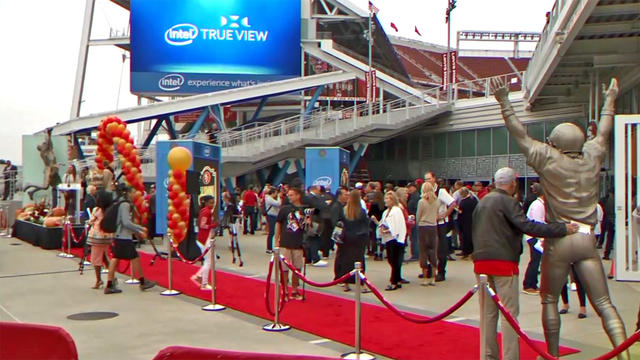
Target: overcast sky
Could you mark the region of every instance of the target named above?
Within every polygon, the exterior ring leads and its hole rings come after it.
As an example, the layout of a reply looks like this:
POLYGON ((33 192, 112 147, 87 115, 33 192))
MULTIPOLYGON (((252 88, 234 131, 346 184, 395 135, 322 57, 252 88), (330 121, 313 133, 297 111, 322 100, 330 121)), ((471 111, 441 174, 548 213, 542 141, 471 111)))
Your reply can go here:
MULTIPOLYGON (((72 99, 85 4, 85 0, 0 0, 0 31, 3 35, 0 69, 4 85, 0 87, 0 119, 2 123, 0 134, 0 159, 9 159, 21 165, 21 135, 33 133, 69 119, 72 99)), ((455 46, 455 32, 461 30, 541 31, 545 21, 545 13, 552 8, 554 0, 459 0, 452 16, 452 46, 455 46)), ((137 99, 128 92, 129 59, 122 61, 123 52, 115 47, 92 47, 90 51, 81 115, 114 110, 135 105, 137 99)), ((388 34, 446 45, 447 37, 444 16, 448 0, 377 0, 373 3, 380 9, 378 16, 388 34), (398 33, 390 27, 391 21, 398 27, 398 33), (423 36, 418 36, 413 29, 417 26, 423 36)), ((126 29, 128 22, 128 13, 108 0, 96 0, 92 38, 107 38, 111 29, 126 29)), ((366 10, 368 0, 351 0, 366 10)))

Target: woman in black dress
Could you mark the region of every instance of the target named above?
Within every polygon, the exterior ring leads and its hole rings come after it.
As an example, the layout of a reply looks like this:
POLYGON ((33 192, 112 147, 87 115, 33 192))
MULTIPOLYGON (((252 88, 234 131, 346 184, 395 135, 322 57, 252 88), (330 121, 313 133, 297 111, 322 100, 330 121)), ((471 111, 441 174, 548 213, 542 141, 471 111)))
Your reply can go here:
MULTIPOLYGON (((362 207, 361 202, 361 196, 359 191, 351 191, 349 195, 349 200, 338 218, 343 224, 343 244, 337 244, 337 249, 334 269, 335 275, 334 279, 337 279, 353 270, 355 261, 362 263, 362 270, 364 273, 365 263, 365 253, 367 244, 369 240, 369 219, 366 212, 362 207)), ((344 291, 350 291, 348 283, 355 283, 355 277, 351 276, 344 284, 344 291)), ((362 292, 366 292, 365 287, 362 292)))
MULTIPOLYGON (((381 219, 383 213, 385 209, 384 201, 384 197, 383 193, 378 190, 374 190, 371 197, 368 215, 370 219, 373 215, 377 219, 381 219)), ((376 236, 375 232, 376 228, 376 224, 370 221, 370 244, 371 252, 374 257, 374 261, 379 261, 383 260, 383 247, 379 240, 376 236)))

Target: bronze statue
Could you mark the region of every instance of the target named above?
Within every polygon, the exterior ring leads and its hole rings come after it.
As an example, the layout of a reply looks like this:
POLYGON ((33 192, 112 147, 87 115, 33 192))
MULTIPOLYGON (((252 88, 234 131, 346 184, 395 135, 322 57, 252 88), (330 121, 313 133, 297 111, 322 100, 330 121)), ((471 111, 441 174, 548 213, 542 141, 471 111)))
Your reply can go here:
MULTIPOLYGON (((614 107, 618 89, 615 77, 608 88, 604 87, 605 99, 597 132, 594 138, 585 142, 584 132, 574 124, 564 123, 555 127, 549 137, 549 145, 528 137, 523 125, 516 116, 508 97, 509 90, 501 80, 492 79, 491 86, 495 97, 501 106, 503 118, 511 138, 517 142, 531 167, 535 169, 546 194, 546 217, 549 222, 573 222, 581 225, 578 233, 559 238, 545 238, 544 253, 541 266, 541 286, 542 320, 548 352, 558 357, 560 320, 557 306, 559 293, 566 281, 570 265, 574 264, 576 272, 583 281, 588 298, 602 320, 603 326, 612 344, 618 347, 626 338, 625 326, 616 309, 611 302, 603 266, 596 247, 593 229, 596 222, 596 205, 598 201, 599 175, 602 163, 609 146, 609 140, 613 126, 614 107)), ((630 359, 626 351, 619 355, 618 359, 630 359)))
POLYGON ((28 193, 30 199, 33 200, 33 196, 36 191, 45 190, 50 187, 52 187, 52 206, 55 206, 57 202, 57 187, 61 182, 61 178, 58 171, 58 166, 51 139, 52 128, 46 130, 44 142, 36 147, 39 152, 45 168, 44 171, 44 186, 29 185, 23 189, 28 193))

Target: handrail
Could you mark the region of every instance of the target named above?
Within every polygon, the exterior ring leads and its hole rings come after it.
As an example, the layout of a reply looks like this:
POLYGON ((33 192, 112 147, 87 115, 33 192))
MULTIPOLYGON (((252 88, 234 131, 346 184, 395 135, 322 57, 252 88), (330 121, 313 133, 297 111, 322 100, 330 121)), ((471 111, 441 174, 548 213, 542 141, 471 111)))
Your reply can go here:
MULTIPOLYGON (((234 129, 220 132, 216 135, 218 144, 225 148, 242 145, 249 143, 255 143, 269 137, 288 135, 298 133, 302 136, 302 132, 308 130, 321 127, 329 122, 341 119, 339 114, 347 114, 352 118, 360 118, 368 116, 369 104, 362 103, 338 111, 325 107, 318 108, 307 115, 296 115, 241 131, 234 129)), ((429 107, 435 107, 442 101, 446 101, 444 87, 440 86, 423 91, 421 97, 413 96, 385 101, 381 106, 379 102, 373 104, 373 115, 382 114, 404 108, 429 107)), ((522 78, 523 72, 514 72, 480 79, 463 81, 453 84, 455 95, 453 101, 459 98, 470 99, 468 98, 489 97, 489 84, 491 78, 504 78, 515 77, 522 78)), ((521 85, 518 80, 517 91, 521 85)))

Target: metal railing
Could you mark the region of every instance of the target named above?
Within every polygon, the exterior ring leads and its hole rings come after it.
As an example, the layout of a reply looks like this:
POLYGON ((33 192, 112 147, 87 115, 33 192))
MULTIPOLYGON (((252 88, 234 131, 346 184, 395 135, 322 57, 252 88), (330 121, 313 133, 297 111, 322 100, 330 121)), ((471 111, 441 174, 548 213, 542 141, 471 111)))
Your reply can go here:
MULTIPOLYGON (((307 115, 297 115, 276 121, 248 127, 239 132, 237 127, 217 134, 217 143, 224 149, 246 145, 253 145, 256 151, 264 151, 266 145, 273 146, 284 146, 304 138, 315 138, 324 139, 331 136, 335 136, 374 124, 396 124, 426 113, 429 109, 438 109, 442 103, 446 103, 446 90, 442 86, 424 91, 421 96, 414 96, 386 101, 384 103, 376 102, 371 105, 371 117, 369 113, 369 103, 364 103, 337 110, 326 107, 317 108, 307 115), (269 141, 275 137, 277 141, 269 141)), ((490 94, 490 88, 489 83, 491 78, 501 78, 504 83, 509 84, 511 91, 521 90, 523 72, 516 72, 493 77, 460 82, 453 85, 453 101, 460 99, 489 98, 490 94)))

